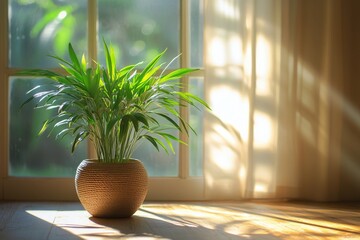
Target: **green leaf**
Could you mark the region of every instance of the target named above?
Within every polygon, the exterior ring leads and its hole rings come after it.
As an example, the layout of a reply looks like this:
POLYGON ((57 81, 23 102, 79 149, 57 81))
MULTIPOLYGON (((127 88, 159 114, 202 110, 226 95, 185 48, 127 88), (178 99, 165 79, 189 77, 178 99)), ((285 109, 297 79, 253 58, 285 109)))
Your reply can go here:
POLYGON ((54 127, 59 127, 60 126, 69 124, 69 119, 65 119, 58 121, 55 125, 54 123, 54 127))
POLYGON ((103 78, 102 78, 106 91, 107 89, 107 93, 110 97, 111 96, 112 90, 112 86, 110 81, 109 78, 108 74, 104 71, 103 72, 103 78))
POLYGON ((157 142, 155 140, 155 138, 154 138, 149 135, 143 135, 142 137, 146 138, 159 152, 159 148, 157 142))
POLYGON ((66 110, 71 104, 71 102, 66 101, 62 103, 58 108, 58 113, 60 113, 64 111, 66 111, 66 110))
POLYGON ((193 130, 189 124, 185 124, 187 123, 183 120, 184 119, 179 116, 179 118, 181 125, 185 131, 188 136, 188 127, 189 127, 193 130))
POLYGON ((142 62, 135 64, 126 66, 119 70, 116 75, 117 75, 116 78, 118 79, 123 77, 128 74, 134 69, 135 69, 135 67, 142 64, 144 62, 142 62))
POLYGON ((161 132, 157 132, 157 134, 164 138, 168 145, 172 153, 175 154, 175 149, 174 151, 173 145, 170 139, 174 140, 181 143, 185 143, 184 142, 174 136, 173 135, 161 132))
POLYGON ((83 141, 85 139, 86 139, 89 134, 89 132, 84 131, 79 133, 78 133, 74 139, 72 146, 71 152, 74 153, 75 150, 79 143, 83 141))
POLYGON ((73 67, 73 64, 68 61, 67 61, 64 59, 55 55, 49 55, 50 57, 55 59, 59 61, 59 62, 67 65, 71 67, 73 67))
POLYGON ((72 134, 74 134, 82 128, 84 126, 78 125, 80 126, 75 127, 72 132, 72 134))
POLYGON ((202 99, 193 94, 186 92, 173 92, 181 96, 182 98, 183 99, 190 103, 192 103, 192 100, 194 100, 207 108, 210 109, 210 108, 206 102, 202 99))
POLYGON ((79 61, 75 52, 71 44, 72 43, 69 43, 68 48, 69 55, 71 60, 73 64, 74 69, 78 70, 76 71, 81 71, 81 67, 79 61))
POLYGON ((17 73, 16 75, 21 76, 32 76, 36 77, 38 76, 42 77, 46 77, 50 78, 54 80, 56 80, 56 77, 60 76, 62 76, 54 72, 48 70, 36 69, 31 69, 29 70, 24 70, 17 73))
POLYGON ((166 51, 165 49, 164 51, 157 55, 144 69, 141 73, 139 77, 141 79, 143 79, 148 72, 153 69, 156 64, 166 51))
POLYGON ((141 113, 136 112, 136 113, 133 114, 133 115, 136 119, 138 121, 144 124, 145 126, 149 126, 149 124, 145 115, 141 113))
POLYGON ((146 81, 147 80, 155 74, 160 68, 163 64, 161 64, 155 67, 150 71, 149 70, 143 78, 142 81, 146 81))
POLYGON ((43 124, 41 129, 38 134, 39 135, 43 134, 45 132, 48 127, 49 120, 46 120, 43 124))
POLYGON ((31 101, 36 97, 32 96, 29 98, 21 104, 20 109, 24 107, 23 106, 30 102, 31 101))
POLYGON ((36 86, 27 92, 26 91, 26 95, 27 95, 41 87, 42 86, 38 85, 36 86))
POLYGON ((139 128, 139 123, 136 117, 133 116, 135 115, 129 115, 129 116, 131 120, 131 122, 132 122, 136 132, 138 132, 139 128))
POLYGON ((69 129, 65 128, 67 129, 64 129, 57 134, 55 138, 58 139, 60 138, 58 137, 62 137, 59 139, 61 139, 69 133, 69 129))
POLYGON ((121 119, 120 126, 120 137, 122 138, 127 137, 127 135, 129 124, 129 118, 127 114, 126 116, 125 116, 121 119))
POLYGON ((112 119, 107 123, 106 128, 105 134, 108 135, 110 134, 114 126, 119 120, 119 118, 114 118, 112 119))
POLYGON ((199 69, 183 68, 182 69, 178 69, 171 72, 163 77, 159 79, 160 83, 163 83, 170 80, 177 79, 178 79, 187 74, 196 71, 200 70, 199 69))
MULTIPOLYGON (((87 62, 84 53, 82 56, 81 63, 83 71, 86 71, 87 66, 87 62)), ((90 68, 89 70, 91 70, 90 68)))
POLYGON ((172 119, 168 116, 164 114, 160 113, 155 113, 158 115, 164 118, 168 121, 180 131, 181 131, 181 129, 179 125, 180 124, 178 124, 172 119))
MULTIPOLYGON (((75 81, 73 82, 79 82, 83 83, 83 78, 81 74, 76 70, 70 67, 68 67, 62 64, 59 64, 68 74, 73 76, 75 81)), ((72 85, 74 83, 72 82, 68 85, 72 85)))
POLYGON ((116 68, 115 55, 114 50, 110 45, 110 50, 108 47, 104 39, 103 40, 104 48, 105 50, 106 64, 108 72, 110 79, 114 79, 115 77, 115 66, 116 68))
MULTIPOLYGON (((163 148, 166 153, 168 153, 168 149, 167 148, 162 141, 157 138, 154 138, 154 139, 157 143, 158 144, 163 148)), ((172 146, 173 145, 169 145, 170 148, 173 153, 175 154, 175 152, 172 146)))

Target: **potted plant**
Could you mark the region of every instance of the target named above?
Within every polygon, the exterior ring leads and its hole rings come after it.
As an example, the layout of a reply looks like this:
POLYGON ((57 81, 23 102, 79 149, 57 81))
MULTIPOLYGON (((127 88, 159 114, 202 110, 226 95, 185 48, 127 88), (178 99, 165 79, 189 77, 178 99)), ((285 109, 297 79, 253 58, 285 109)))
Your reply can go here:
POLYGON ((57 110, 53 117, 45 121, 40 133, 53 128, 61 128, 56 137, 62 137, 69 134, 73 136, 71 151, 73 152, 81 141, 88 139, 96 149, 97 159, 91 160, 83 160, 78 167, 75 178, 77 193, 80 201, 86 210, 95 217, 128 217, 135 213, 143 202, 147 192, 148 178, 142 163, 138 160, 132 158, 133 152, 143 140, 150 142, 158 151, 162 147, 166 152, 173 151, 172 141, 183 143, 178 137, 166 131, 170 128, 188 132, 191 127, 179 114, 179 107, 189 105, 195 106, 199 104, 208 108, 206 102, 190 93, 181 91, 182 85, 178 79, 197 69, 183 68, 167 71, 169 64, 162 68, 163 64, 158 64, 165 51, 159 54, 140 71, 140 63, 123 67, 118 70, 113 48, 104 42, 104 48, 106 63, 105 68, 95 61, 92 66, 85 58, 83 54, 80 60, 70 42, 68 48, 70 60, 66 60, 56 56, 51 56, 58 60, 66 75, 44 69, 23 70, 20 75, 46 77, 55 83, 50 88, 41 85, 34 88, 27 93, 32 95, 24 104, 33 100, 38 100, 37 107, 57 110), (159 118, 168 124, 159 124, 159 118))

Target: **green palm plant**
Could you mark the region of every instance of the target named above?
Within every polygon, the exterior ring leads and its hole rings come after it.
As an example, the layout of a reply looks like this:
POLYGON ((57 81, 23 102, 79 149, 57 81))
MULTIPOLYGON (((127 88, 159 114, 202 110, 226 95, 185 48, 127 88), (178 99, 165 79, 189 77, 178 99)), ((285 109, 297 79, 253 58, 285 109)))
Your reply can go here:
POLYGON ((126 66, 117 70, 115 56, 113 48, 104 43, 106 66, 103 67, 95 61, 92 68, 84 55, 79 59, 70 42, 68 48, 70 61, 54 56, 67 74, 60 74, 54 71, 38 69, 26 70, 20 73, 22 75, 47 77, 55 82, 55 87, 44 90, 43 86, 37 86, 28 92, 31 96, 24 104, 33 100, 38 100, 38 107, 57 110, 56 115, 45 121, 39 135, 49 129, 60 128, 56 137, 60 138, 69 134, 73 136, 72 153, 80 142, 88 138, 94 144, 99 162, 114 162, 121 163, 129 161, 134 151, 142 139, 149 141, 158 151, 161 147, 166 151, 173 151, 172 141, 183 143, 177 136, 171 134, 166 130, 175 129, 188 133, 189 129, 194 131, 191 127, 179 114, 179 107, 187 105, 197 106, 199 104, 209 108, 205 101, 190 93, 181 91, 182 85, 178 79, 189 73, 198 70, 190 68, 181 68, 170 71, 167 70, 172 61, 162 69, 163 64, 158 64, 165 51, 159 54, 140 71, 136 70, 142 63, 126 66), (159 119, 163 119, 167 124, 160 123, 159 119))

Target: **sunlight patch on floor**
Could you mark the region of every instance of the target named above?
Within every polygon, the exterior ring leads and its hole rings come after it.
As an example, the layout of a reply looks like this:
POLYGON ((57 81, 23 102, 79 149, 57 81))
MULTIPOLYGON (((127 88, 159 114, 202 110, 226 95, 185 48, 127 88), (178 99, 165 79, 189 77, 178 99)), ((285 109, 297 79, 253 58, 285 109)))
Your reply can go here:
POLYGON ((86 211, 81 209, 80 204, 69 206, 73 209, 64 209, 53 207, 49 210, 45 209, 27 208, 25 213, 43 221, 42 228, 49 223, 51 227, 51 239, 67 239, 70 235, 77 239, 181 239, 199 239, 235 239, 240 238, 245 239, 249 238, 306 239, 315 236, 325 239, 338 239, 345 236, 352 239, 360 233, 357 220, 359 212, 345 211, 294 205, 281 204, 233 203, 153 203, 149 202, 142 205, 133 217, 124 219, 106 219, 94 218, 86 211))

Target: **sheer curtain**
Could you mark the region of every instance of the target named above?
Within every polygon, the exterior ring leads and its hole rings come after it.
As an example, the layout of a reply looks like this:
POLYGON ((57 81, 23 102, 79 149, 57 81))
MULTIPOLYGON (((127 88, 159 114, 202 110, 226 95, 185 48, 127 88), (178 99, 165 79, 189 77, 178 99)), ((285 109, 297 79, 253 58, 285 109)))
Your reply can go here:
POLYGON ((205 118, 205 158, 204 162, 205 194, 208 199, 285 198, 305 199, 323 201, 360 200, 360 76, 360 14, 360 1, 350 0, 205 0, 205 96, 212 109, 205 118))

